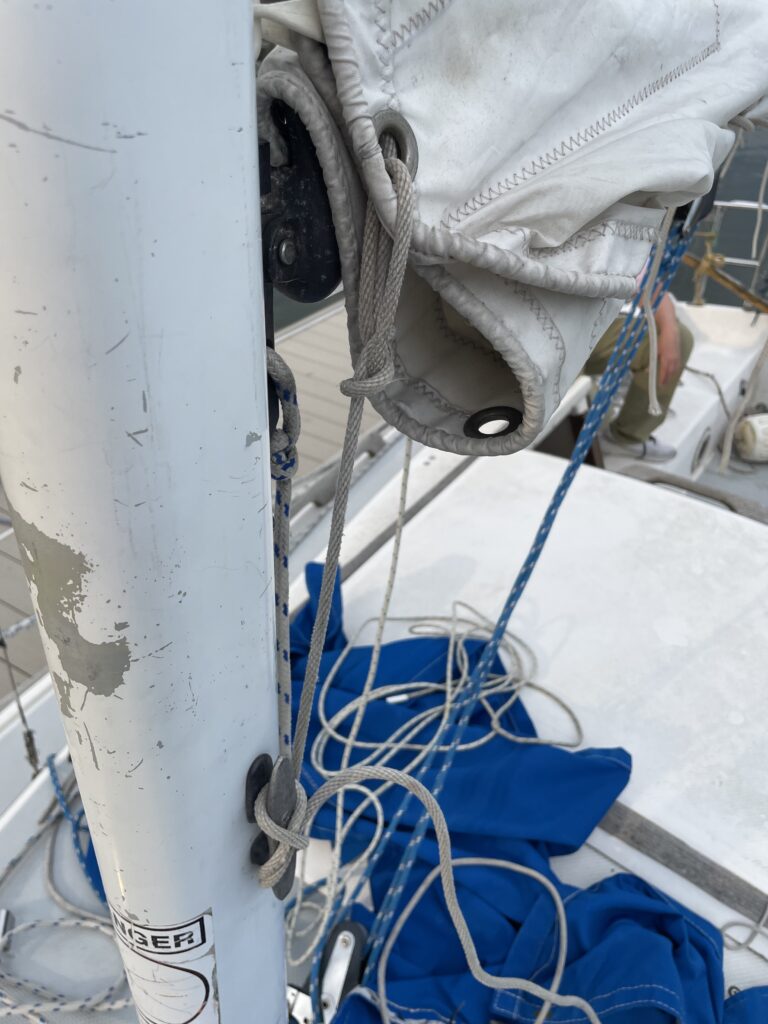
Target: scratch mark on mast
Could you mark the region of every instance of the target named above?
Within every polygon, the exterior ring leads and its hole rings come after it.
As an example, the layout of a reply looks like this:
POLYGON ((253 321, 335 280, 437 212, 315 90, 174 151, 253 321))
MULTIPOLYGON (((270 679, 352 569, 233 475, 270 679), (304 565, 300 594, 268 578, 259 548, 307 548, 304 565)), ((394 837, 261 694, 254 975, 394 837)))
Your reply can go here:
POLYGON ((25 123, 17 119, 6 114, 0 114, 0 120, 5 121, 20 130, 46 138, 52 141, 60 142, 74 147, 92 151, 111 154, 115 154, 117 151, 113 149, 108 149, 83 143, 58 135, 50 131, 42 129, 36 129, 25 123))

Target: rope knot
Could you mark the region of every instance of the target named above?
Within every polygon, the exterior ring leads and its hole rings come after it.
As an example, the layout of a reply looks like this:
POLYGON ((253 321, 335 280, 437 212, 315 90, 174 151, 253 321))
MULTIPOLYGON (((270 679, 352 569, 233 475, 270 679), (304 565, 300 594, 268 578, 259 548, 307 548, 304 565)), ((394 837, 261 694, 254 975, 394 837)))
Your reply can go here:
POLYGON ((340 390, 346 397, 367 397, 381 392, 395 379, 394 350, 396 335, 396 326, 392 323, 375 333, 365 344, 359 356, 353 377, 341 382, 340 390))
POLYGON ((282 425, 274 431, 271 440, 271 475, 277 481, 290 480, 295 474, 298 467, 297 444, 300 432, 300 419, 294 375, 285 360, 273 349, 267 349, 267 372, 275 387, 280 406, 282 425))
POLYGON ((265 888, 272 888, 278 884, 289 867, 296 851, 305 850, 309 844, 309 838, 304 833, 308 800, 305 790, 299 781, 295 779, 296 804, 287 823, 282 825, 274 820, 268 809, 269 786, 265 786, 259 793, 254 804, 254 814, 257 825, 270 840, 270 856, 259 868, 259 882, 265 888))
POLYGON ((278 428, 274 433, 271 442, 271 475, 273 480, 280 482, 292 479, 298 469, 298 457, 296 444, 291 441, 287 433, 282 429, 278 428))

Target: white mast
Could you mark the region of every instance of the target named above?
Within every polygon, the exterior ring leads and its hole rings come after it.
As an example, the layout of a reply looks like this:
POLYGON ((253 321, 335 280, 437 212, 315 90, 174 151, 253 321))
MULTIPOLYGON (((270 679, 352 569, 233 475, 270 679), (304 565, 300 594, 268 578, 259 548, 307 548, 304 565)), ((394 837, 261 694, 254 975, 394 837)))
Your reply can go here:
POLYGON ((268 432, 263 329, 254 64, 250 0, 85 0, 63 5, 10 0, 0 6, 0 324, 0 472, 10 503, 108 896, 122 932, 121 947, 140 1014, 150 1020, 277 1024, 286 1018, 281 907, 270 892, 261 890, 248 858, 253 829, 244 818, 244 779, 252 758, 277 746, 268 432))

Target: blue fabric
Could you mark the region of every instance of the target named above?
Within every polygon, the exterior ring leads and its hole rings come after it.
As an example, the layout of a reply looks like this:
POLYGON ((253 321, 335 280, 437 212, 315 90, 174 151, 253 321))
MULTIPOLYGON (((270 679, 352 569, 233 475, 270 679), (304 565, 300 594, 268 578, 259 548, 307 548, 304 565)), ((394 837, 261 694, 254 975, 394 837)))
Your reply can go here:
MULTIPOLYGON (((621 749, 566 751, 554 747, 516 744, 496 738, 477 750, 458 753, 439 800, 451 831, 454 857, 483 856, 525 864, 547 875, 566 901, 569 935, 567 968, 560 991, 585 997, 608 1024, 762 1024, 768 1017, 768 989, 750 990, 723 1002, 722 939, 715 928, 634 876, 615 875, 583 891, 561 884, 550 866, 550 857, 578 850, 628 783, 631 757, 621 749)), ((402 1020, 487 1024, 492 1020, 532 1024, 541 1003, 517 991, 493 992, 473 980, 450 920, 438 879, 422 900, 399 937, 388 964, 387 991, 393 1015, 402 1020)), ((459 900, 485 968, 492 974, 531 978, 545 985, 551 981, 557 951, 554 907, 548 894, 533 880, 496 868, 457 868, 456 878, 459 900)), ((444 682, 448 642, 446 638, 415 638, 384 645, 375 685, 418 681, 444 682)), ((364 720, 360 738, 367 741, 383 740, 417 712, 441 703, 438 694, 399 703, 376 702, 364 720)), ((314 564, 306 569, 310 600, 292 626, 292 665, 297 708, 323 569, 314 564)), ((347 655, 327 695, 326 710, 330 717, 361 692, 370 662, 371 647, 360 646, 347 655)), ((370 881, 376 907, 386 893, 421 808, 413 801, 370 881)), ((338 580, 320 677, 324 678, 346 645, 340 586, 338 580)), ((380 1017, 370 993, 361 988, 348 997, 335 1020, 340 1024, 378 1024, 380 1017)), ((438 861, 434 832, 428 831, 401 903, 401 907, 438 861)), ((535 729, 520 700, 505 714, 504 727, 520 736, 535 736, 535 729)), ((372 836, 374 817, 363 815, 345 847, 345 859, 364 849, 372 836)), ((317 817, 313 835, 324 838, 332 836, 336 811, 331 803, 317 817)), ((574 1008, 553 1008, 549 1019, 555 1024, 582 1024, 587 1018, 574 1008)), ((480 711, 471 719, 464 742, 487 733, 487 717, 480 711)), ((388 819, 400 804, 402 793, 393 790, 382 798, 388 819)), ((302 776, 309 793, 323 780, 308 766, 302 776)), ((326 762, 334 767, 340 761, 341 746, 330 742, 326 762)), ((483 641, 467 645, 474 666, 483 653, 483 641)), ((352 914, 368 925, 373 915, 358 905, 352 914)), ((313 743, 320 726, 315 713, 308 742, 313 743)), ((353 793, 344 805, 351 810, 360 800, 353 793)), ((427 727, 419 739, 428 740, 435 727, 427 727)), ((437 768, 424 781, 431 787, 437 768)), ((493 672, 503 670, 497 658, 493 672)))
POLYGON ((743 991, 731 997, 725 1004, 725 1013, 722 1024, 757 1024, 758 1020, 762 1024, 768 1019, 768 988, 761 987, 743 991))

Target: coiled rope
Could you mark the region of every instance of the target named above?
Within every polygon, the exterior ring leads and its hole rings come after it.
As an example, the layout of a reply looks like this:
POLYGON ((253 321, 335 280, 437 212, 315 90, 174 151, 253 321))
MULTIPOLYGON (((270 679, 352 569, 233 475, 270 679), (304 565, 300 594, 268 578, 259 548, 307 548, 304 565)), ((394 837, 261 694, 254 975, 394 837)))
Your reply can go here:
MULTIPOLYGON (((311 766, 324 778, 332 778, 337 771, 326 764, 326 750, 331 740, 342 745, 342 765, 347 767, 352 751, 359 752, 358 765, 389 762, 399 754, 413 755, 400 770, 411 775, 434 747, 445 753, 449 748, 437 739, 444 732, 444 723, 454 704, 462 700, 469 682, 471 667, 468 642, 488 640, 494 625, 469 605, 456 601, 452 616, 417 620, 386 617, 386 624, 408 624, 411 636, 446 637, 448 641, 444 663, 444 683, 430 683, 412 679, 364 690, 329 718, 326 709, 326 699, 349 653, 357 648, 364 631, 377 620, 370 620, 351 638, 326 677, 317 700, 321 727, 310 752, 311 766), (398 703, 425 697, 440 697, 432 707, 413 715, 386 740, 361 741, 354 725, 346 735, 343 726, 350 718, 356 720, 381 701, 398 703), (432 738, 416 742, 417 737, 431 732, 432 738), (454 664, 458 666, 459 675, 453 679, 454 664)), ((523 641, 507 633, 502 647, 507 673, 490 675, 483 686, 478 705, 487 717, 487 730, 459 747, 460 752, 482 748, 497 737, 518 744, 556 745, 566 748, 578 748, 583 738, 580 723, 570 708, 557 695, 533 682, 536 672, 536 657, 523 641), (508 731, 501 720, 527 689, 537 691, 559 706, 570 725, 570 735, 562 739, 522 736, 508 731)), ((296 967, 312 955, 325 934, 326 925, 338 896, 353 881, 356 870, 377 852, 384 816, 380 800, 391 785, 387 783, 374 790, 364 790, 364 800, 350 813, 341 829, 338 811, 333 853, 339 854, 348 834, 365 811, 372 806, 377 816, 375 832, 365 852, 339 870, 337 855, 325 884, 325 903, 308 902, 303 874, 295 904, 288 916, 288 962, 296 967), (316 919, 298 929, 299 916, 306 905, 318 911, 316 919), (312 933, 313 939, 298 956, 293 953, 294 944, 312 933)), ((382 631, 379 617, 373 654, 382 631)))

